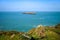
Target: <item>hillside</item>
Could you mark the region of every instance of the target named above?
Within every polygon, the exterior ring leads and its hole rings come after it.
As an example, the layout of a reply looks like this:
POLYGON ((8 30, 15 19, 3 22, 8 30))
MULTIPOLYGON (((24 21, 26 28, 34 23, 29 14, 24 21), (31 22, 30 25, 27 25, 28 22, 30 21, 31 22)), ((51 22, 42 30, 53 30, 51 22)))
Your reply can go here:
POLYGON ((60 37, 59 39, 60 35, 60 34, 57 33, 60 33, 60 30, 59 30, 54 27, 50 27, 42 26, 38 25, 37 28, 34 28, 28 32, 28 33, 34 37, 36 39, 42 40, 40 39, 45 40, 60 40, 60 37))
POLYGON ((27 32, 23 32, 11 31, 0 31, 0 40, 60 40, 59 36, 60 38, 60 24, 57 25, 53 27, 51 27, 47 26, 49 27, 45 26, 39 25, 35 28, 33 28, 27 32))

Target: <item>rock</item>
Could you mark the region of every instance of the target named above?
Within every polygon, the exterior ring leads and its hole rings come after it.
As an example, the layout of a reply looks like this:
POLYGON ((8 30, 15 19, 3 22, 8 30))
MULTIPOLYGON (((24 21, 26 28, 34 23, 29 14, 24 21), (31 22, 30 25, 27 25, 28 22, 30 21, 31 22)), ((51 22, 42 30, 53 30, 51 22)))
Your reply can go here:
POLYGON ((45 37, 45 27, 41 25, 38 25, 35 31, 35 33, 41 37, 45 37))
POLYGON ((37 28, 33 29, 29 32, 32 36, 33 37, 42 38, 40 37, 45 37, 46 36, 45 31, 45 27, 41 25, 38 25, 37 28))
POLYGON ((13 38, 15 35, 16 34, 12 34, 10 38, 13 38))

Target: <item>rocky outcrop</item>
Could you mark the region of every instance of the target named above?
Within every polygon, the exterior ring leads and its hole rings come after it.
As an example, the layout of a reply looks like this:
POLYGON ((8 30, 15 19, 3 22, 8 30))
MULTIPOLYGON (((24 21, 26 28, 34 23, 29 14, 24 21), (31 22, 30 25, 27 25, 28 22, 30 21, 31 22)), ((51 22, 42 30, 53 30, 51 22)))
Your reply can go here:
POLYGON ((32 34, 33 38, 34 37, 40 38, 45 37, 45 27, 41 25, 38 25, 37 28, 31 30, 29 33, 32 34))

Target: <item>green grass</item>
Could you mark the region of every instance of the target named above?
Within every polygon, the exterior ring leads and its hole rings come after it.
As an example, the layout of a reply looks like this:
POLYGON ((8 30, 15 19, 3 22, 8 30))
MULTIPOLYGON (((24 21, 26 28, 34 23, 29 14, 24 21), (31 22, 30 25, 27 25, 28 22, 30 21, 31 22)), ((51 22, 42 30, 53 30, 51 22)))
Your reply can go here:
MULTIPOLYGON (((39 33, 39 31, 42 31, 40 29, 43 29, 43 27, 42 28, 38 28, 38 30, 36 31, 36 28, 31 29, 29 32, 27 32, 27 35, 29 35, 30 37, 33 37, 35 40, 60 40, 60 29, 59 28, 55 28, 55 27, 44 27, 45 28, 45 37, 44 38, 41 38, 41 36, 40 37, 38 33, 39 33), (38 32, 37 31, 38 31, 38 32), (37 34, 36 34, 37 33, 37 34)), ((25 37, 22 34, 26 34, 24 32, 17 32, 17 31, 8 31, 6 32, 6 31, 0 31, 0 40, 31 40, 25 37), (15 34, 14 37, 11 38, 12 35, 15 34), (20 33, 22 33, 20 34, 20 33)), ((60 26, 59 26, 60 27, 60 26)))

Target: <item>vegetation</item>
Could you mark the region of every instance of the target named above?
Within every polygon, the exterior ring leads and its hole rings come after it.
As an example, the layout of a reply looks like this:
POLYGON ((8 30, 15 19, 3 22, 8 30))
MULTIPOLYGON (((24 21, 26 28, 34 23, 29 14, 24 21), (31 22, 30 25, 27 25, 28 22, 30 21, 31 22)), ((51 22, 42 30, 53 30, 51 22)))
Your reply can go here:
POLYGON ((47 26, 49 27, 45 26, 47 27, 39 25, 38 24, 37 28, 34 28, 27 32, 28 33, 14 31, 0 31, 0 40, 60 40, 60 24, 57 25, 53 27, 47 26))

